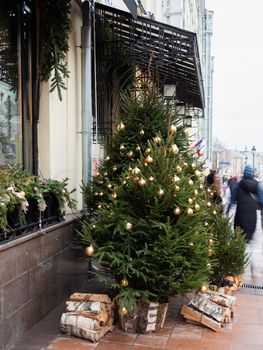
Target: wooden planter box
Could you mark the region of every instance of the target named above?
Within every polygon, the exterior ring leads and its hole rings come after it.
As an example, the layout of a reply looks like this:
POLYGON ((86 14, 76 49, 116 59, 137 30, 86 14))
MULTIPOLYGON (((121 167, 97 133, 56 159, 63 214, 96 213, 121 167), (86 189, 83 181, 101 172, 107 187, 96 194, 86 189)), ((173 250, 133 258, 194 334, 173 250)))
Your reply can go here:
POLYGON ((124 316, 121 316, 120 321, 121 327, 125 332, 130 333, 136 333, 136 332, 145 334, 154 332, 158 332, 163 327, 166 317, 168 306, 168 304, 161 304, 152 302, 145 300, 141 300, 138 304, 137 308, 131 312, 124 316))

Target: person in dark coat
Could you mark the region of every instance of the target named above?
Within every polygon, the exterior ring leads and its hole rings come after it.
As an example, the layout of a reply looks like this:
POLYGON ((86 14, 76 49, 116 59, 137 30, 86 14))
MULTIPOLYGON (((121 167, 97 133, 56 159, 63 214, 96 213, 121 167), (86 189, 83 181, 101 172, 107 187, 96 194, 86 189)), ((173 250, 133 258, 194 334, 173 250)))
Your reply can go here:
POLYGON ((239 183, 237 183, 233 190, 230 205, 228 209, 228 212, 232 204, 236 203, 237 204, 235 216, 234 221, 234 228, 240 227, 244 232, 247 243, 249 243, 253 236, 256 227, 257 217, 257 210, 258 204, 263 207, 263 192, 261 187, 258 181, 253 178, 253 168, 249 165, 247 165, 244 170, 243 176, 239 183))

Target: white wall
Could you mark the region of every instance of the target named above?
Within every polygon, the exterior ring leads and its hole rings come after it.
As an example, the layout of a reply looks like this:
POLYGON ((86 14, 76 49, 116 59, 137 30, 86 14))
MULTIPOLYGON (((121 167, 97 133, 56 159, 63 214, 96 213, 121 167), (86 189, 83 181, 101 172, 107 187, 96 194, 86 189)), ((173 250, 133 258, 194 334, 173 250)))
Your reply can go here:
POLYGON ((67 90, 63 90, 62 102, 60 102, 56 91, 49 93, 49 83, 43 83, 41 88, 40 105, 40 114, 38 143, 39 151, 39 174, 46 178, 51 178, 61 180, 67 177, 69 178, 68 190, 77 189, 73 196, 78 202, 79 210, 82 206, 82 197, 80 187, 82 176, 82 143, 80 131, 81 131, 81 66, 80 31, 82 23, 81 15, 81 11, 78 5, 72 0, 72 11, 71 17, 73 29, 71 33, 69 42, 70 48, 67 56, 68 66, 70 76, 66 81, 67 90))

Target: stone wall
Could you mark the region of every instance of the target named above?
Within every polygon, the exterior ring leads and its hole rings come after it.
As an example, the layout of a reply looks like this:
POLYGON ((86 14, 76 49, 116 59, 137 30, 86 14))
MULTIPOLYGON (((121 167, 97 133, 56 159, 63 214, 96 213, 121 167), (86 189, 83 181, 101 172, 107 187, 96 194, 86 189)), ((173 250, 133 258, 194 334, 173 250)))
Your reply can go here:
POLYGON ((60 223, 9 242, 0 245, 0 350, 7 350, 20 339, 22 335, 29 330, 51 311, 55 307, 62 301, 83 284, 86 277, 87 263, 84 259, 78 259, 72 245, 73 219, 69 218, 60 223))

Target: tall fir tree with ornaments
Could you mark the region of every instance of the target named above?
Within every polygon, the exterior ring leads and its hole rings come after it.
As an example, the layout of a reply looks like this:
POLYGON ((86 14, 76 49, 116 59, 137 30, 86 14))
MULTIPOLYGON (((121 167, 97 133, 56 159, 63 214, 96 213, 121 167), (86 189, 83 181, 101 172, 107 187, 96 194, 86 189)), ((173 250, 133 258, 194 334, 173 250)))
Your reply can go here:
POLYGON ((203 184, 204 165, 198 158, 181 118, 166 104, 157 90, 151 89, 137 94, 123 93, 121 103, 121 112, 115 122, 115 129, 110 143, 107 148, 105 158, 98 168, 98 173, 90 184, 84 184, 83 189, 87 205, 90 211, 87 219, 83 221, 78 233, 82 243, 86 246, 86 255, 100 263, 101 269, 94 274, 104 283, 108 284, 115 291, 116 301, 122 315, 133 309, 141 298, 160 303, 167 303, 170 297, 177 294, 184 294, 209 282, 214 262, 212 245, 217 243, 208 219, 219 215, 218 207, 211 202, 212 193, 206 191, 203 184))

